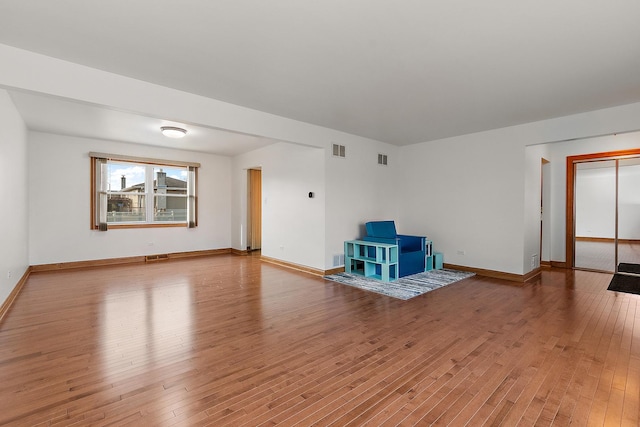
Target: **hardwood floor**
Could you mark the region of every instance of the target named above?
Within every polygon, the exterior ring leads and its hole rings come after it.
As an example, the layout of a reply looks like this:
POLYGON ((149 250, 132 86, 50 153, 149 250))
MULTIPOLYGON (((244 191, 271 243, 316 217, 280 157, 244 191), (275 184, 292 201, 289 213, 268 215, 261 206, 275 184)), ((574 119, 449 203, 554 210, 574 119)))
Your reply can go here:
POLYGON ((97 425, 189 426, 288 425, 313 426, 477 425, 638 425, 640 406, 640 296, 607 291, 610 274, 566 270, 544 271, 540 280, 520 288, 502 284, 499 280, 473 277, 407 301, 388 298, 259 261, 256 257, 227 255, 195 259, 32 275, 0 327, 0 425, 97 425))

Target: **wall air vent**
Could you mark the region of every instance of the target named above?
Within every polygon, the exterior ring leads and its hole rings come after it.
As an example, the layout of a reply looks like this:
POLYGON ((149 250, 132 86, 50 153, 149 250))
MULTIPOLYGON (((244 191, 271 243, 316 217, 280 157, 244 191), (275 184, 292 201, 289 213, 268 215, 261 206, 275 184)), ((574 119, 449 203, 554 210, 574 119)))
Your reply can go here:
POLYGON ((346 156, 346 150, 344 145, 334 144, 332 146, 332 152, 333 156, 345 158, 346 156))
POLYGON ((386 166, 388 161, 388 156, 385 154, 378 154, 378 164, 386 166))

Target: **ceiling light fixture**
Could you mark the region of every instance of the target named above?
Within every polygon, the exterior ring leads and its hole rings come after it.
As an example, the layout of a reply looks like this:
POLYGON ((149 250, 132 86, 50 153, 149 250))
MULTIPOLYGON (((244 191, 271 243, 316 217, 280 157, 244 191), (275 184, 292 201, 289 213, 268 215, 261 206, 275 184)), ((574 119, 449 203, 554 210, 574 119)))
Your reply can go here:
POLYGON ((162 128, 161 126, 161 131, 164 136, 172 138, 181 138, 185 136, 187 132, 185 129, 177 127, 167 126, 163 126, 162 128))

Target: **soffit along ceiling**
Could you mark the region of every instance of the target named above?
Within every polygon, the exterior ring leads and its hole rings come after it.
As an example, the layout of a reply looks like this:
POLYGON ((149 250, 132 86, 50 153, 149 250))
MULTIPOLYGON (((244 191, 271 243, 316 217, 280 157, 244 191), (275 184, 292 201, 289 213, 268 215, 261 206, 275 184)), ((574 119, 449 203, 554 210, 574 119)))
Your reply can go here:
POLYGON ((640 3, 636 0, 544 0, 519 2, 511 0, 472 1, 392 0, 284 0, 168 1, 164 0, 108 1, 78 0, 0 0, 0 43, 254 109, 398 145, 414 143, 552 118, 640 101, 640 3))
POLYGON ((90 104, 71 101, 71 100, 10 90, 10 95, 14 104, 30 130, 79 137, 119 141, 170 148, 179 148, 184 150, 211 153, 228 156, 233 156, 251 151, 278 142, 270 139, 181 122, 177 122, 130 112, 125 112, 90 104), (163 136, 160 132, 161 126, 175 126, 183 128, 187 131, 187 136, 178 140, 163 136))

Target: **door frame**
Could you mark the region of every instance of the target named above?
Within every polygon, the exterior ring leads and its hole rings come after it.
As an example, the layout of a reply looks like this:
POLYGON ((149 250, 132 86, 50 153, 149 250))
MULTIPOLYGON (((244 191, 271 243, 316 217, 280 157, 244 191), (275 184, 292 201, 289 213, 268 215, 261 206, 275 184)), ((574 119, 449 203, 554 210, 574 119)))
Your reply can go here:
POLYGON ((615 151, 585 154, 572 156, 567 156, 566 161, 566 219, 565 262, 568 268, 575 269, 575 251, 574 247, 575 231, 575 164, 586 161, 605 160, 612 160, 615 158, 619 158, 640 156, 640 148, 615 151))
POLYGON ((253 251, 261 249, 262 243, 262 167, 252 167, 247 169, 247 235, 246 250, 253 251))

